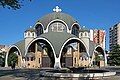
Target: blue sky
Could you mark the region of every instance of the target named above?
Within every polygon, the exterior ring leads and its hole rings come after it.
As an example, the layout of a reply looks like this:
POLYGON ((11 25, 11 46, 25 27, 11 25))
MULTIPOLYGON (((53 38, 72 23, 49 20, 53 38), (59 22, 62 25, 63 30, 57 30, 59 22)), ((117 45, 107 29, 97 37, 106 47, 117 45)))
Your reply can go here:
POLYGON ((32 2, 30 2, 27 0, 25 0, 23 4, 25 5, 20 9, 18 10, 14 10, 0 7, 0 44, 9 45, 11 45, 19 41, 24 39, 23 34, 26 29, 30 26, 34 26, 35 23, 43 16, 49 13, 53 12, 53 8, 58 5, 62 10, 63 13, 66 13, 70 15, 78 21, 81 27, 84 26, 89 29, 105 29, 107 33, 106 42, 106 49, 109 50, 109 28, 111 27, 120 21, 120 0, 32 0, 32 2))

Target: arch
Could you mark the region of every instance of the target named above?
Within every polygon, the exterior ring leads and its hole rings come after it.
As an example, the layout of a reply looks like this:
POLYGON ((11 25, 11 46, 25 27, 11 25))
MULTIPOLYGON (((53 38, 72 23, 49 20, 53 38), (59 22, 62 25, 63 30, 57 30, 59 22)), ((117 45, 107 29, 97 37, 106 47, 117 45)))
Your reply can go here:
POLYGON ((103 54, 102 54, 104 57, 104 66, 107 66, 107 59, 105 50, 99 45, 97 45, 94 49, 92 56, 91 64, 93 60, 93 57, 94 53, 97 48, 101 48, 103 50, 103 54))
POLYGON ((63 49, 67 43, 71 40, 76 40, 82 43, 85 47, 88 57, 89 57, 88 49, 86 45, 82 40, 78 38, 73 37, 68 39, 67 39, 61 48, 59 57, 60 59, 63 49))
POLYGON ((71 34, 76 35, 78 37, 79 37, 79 33, 80 27, 78 24, 79 23, 74 23, 71 28, 71 34), (77 32, 76 33, 76 31, 77 31, 77 32))
POLYGON ((65 24, 59 21, 54 21, 53 24, 52 22, 48 28, 48 32, 52 31, 55 32, 67 32, 67 28, 65 24))
POLYGON ((81 29, 80 25, 78 23, 74 23, 73 25, 72 23, 71 29, 71 31, 75 24, 76 25, 77 25, 78 28, 81 29))
POLYGON ((83 33, 81 31, 79 34, 79 38, 83 37, 83 33))
MULTIPOLYGON (((69 38, 65 41, 60 50, 59 58, 58 59, 60 60, 62 56, 62 51, 63 51, 65 46, 70 43, 71 43, 72 40, 75 40, 72 42, 81 42, 85 49, 86 54, 87 52, 88 58, 90 57, 88 53, 88 49, 85 43, 80 39, 75 37, 70 37, 72 38, 69 38)), ((59 64, 60 68, 61 66, 61 64, 59 64)), ((61 63, 61 61, 59 62, 61 63)))
POLYGON ((56 56, 55 51, 50 41, 45 38, 41 37, 37 37, 39 38, 36 38, 29 43, 26 48, 24 58, 26 56, 29 48, 32 43, 38 40, 43 40, 47 42, 49 44, 53 51, 54 55, 55 58, 56 56))
POLYGON ((42 25, 44 31, 44 27, 42 23, 38 22, 34 25, 35 29, 38 24, 42 25))
POLYGON ((44 28, 42 24, 43 23, 36 23, 35 26, 35 28, 37 36, 39 36, 41 34, 45 33, 44 32, 44 28), (43 28, 41 29, 42 33, 41 31, 39 35, 37 34, 37 27, 39 27, 43 28), (41 26, 39 26, 39 25, 40 25, 41 26))
MULTIPOLYGON (((10 52, 12 48, 16 48, 18 51, 20 56, 22 56, 21 52, 19 48, 15 45, 12 45, 9 49, 6 55, 5 63, 5 67, 8 67, 8 58, 9 52, 10 52)), ((21 63, 22 61, 22 57, 21 58, 21 63)))
MULTIPOLYGON (((28 52, 30 47, 31 47, 31 45, 37 42, 44 43, 42 44, 47 44, 49 48, 50 52, 51 50, 53 54, 51 58, 51 54, 48 53, 47 55, 49 56, 50 62, 51 64, 52 62, 52 64, 48 66, 54 67, 54 65, 55 61, 54 63, 56 56, 55 51, 53 46, 49 40, 44 37, 39 37, 37 38, 36 38, 29 43, 26 48, 24 57, 26 57, 26 56, 28 52)), ((46 45, 42 46, 45 47, 45 46, 46 45)), ((44 56, 45 56, 45 55, 44 54, 44 56)), ((43 65, 43 62, 42 63, 43 65)), ((24 64, 25 64, 25 63, 24 62, 24 64)))
POLYGON ((63 20, 58 19, 54 19, 56 20, 53 20, 48 24, 45 32, 48 32, 49 27, 48 29, 48 27, 54 22, 58 21, 63 23, 67 28, 67 32, 70 33, 70 29, 69 31, 68 26, 63 20))

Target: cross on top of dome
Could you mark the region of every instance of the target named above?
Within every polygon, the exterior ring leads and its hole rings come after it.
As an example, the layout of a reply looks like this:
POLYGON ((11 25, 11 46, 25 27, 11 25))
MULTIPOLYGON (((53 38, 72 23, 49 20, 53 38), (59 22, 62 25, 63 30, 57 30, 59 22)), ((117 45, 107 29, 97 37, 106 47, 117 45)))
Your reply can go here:
POLYGON ((52 10, 55 12, 61 12, 62 10, 58 8, 60 7, 56 6, 57 7, 52 10))

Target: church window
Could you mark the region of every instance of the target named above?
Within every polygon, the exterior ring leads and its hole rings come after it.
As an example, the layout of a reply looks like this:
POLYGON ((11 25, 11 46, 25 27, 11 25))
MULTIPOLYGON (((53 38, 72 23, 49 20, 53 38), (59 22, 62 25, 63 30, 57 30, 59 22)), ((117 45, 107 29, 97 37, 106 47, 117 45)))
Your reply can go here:
POLYGON ((83 35, 83 33, 81 33, 81 38, 83 35))
POLYGON ((74 25, 72 28, 72 34, 77 36, 78 38, 79 34, 79 29, 77 25, 74 25))
POLYGON ((30 32, 28 32, 28 36, 30 36, 30 32))
POLYGON ((87 36, 87 32, 85 32, 85 36, 87 36))
POLYGON ((39 59, 39 64, 40 62, 40 57, 39 59))
POLYGON ((42 25, 38 24, 36 27, 36 33, 38 37, 40 35, 43 34, 43 29, 42 25))
POLYGON ((60 22, 55 22, 50 25, 51 31, 56 32, 63 32, 65 29, 66 28, 64 24, 60 22))
POLYGON ((33 38, 34 37, 34 33, 32 33, 33 38))

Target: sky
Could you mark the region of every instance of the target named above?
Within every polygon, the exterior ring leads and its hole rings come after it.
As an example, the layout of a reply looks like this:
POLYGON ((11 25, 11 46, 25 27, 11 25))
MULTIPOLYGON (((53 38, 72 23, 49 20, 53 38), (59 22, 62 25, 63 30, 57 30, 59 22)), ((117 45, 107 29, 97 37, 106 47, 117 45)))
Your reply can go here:
POLYGON ((106 30, 106 50, 109 50, 109 28, 113 26, 119 22, 120 22, 120 0, 32 0, 32 2, 30 2, 27 0, 25 0, 23 3, 24 7, 23 5, 22 8, 17 10, 9 9, 1 7, 0 8, 0 44, 6 45, 9 46, 19 41, 24 39, 24 38, 23 34, 25 30, 29 28, 30 26, 34 26, 35 24, 41 17, 46 15, 47 14, 52 13, 54 8, 57 6, 59 6, 62 10, 62 12, 68 14, 74 18, 76 20, 77 20, 81 27, 85 26, 85 27, 89 29, 93 29, 106 30))

